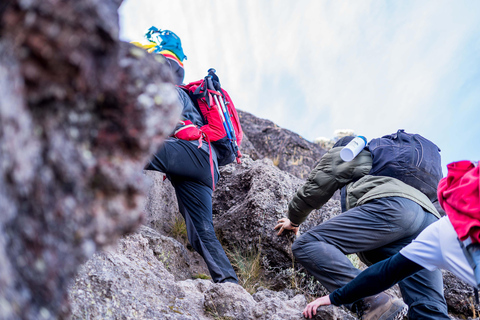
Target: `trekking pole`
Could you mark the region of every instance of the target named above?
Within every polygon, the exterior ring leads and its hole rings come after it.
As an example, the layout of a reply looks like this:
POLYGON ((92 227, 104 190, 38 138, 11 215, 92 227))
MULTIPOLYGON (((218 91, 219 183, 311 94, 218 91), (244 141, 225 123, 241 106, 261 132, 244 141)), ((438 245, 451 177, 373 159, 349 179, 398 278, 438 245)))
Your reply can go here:
MULTIPOLYGON (((236 140, 234 129, 229 116, 228 111, 222 97, 222 99, 220 99, 220 104, 218 100, 218 99, 215 95, 214 98, 217 104, 222 110, 223 114, 223 118, 221 119, 225 119, 227 127, 231 134, 231 138, 235 139, 236 140)), ((215 73, 217 71, 211 67, 208 71, 208 75, 210 80, 209 84, 212 89, 212 90, 217 91, 221 94, 222 94, 220 83, 215 73), (215 86, 215 83, 213 82, 214 78, 216 78, 218 85, 219 86, 215 86)))
MULTIPOLYGON (((213 94, 213 98, 215 103, 217 107, 217 110, 222 120, 222 123, 228 138, 231 140, 232 139, 230 129, 224 115, 222 107, 217 98, 216 94, 213 94)), ((212 79, 208 76, 206 77, 207 85, 207 89, 209 89, 213 91, 216 91, 212 83, 212 79)))
POLYGON ((208 70, 208 75, 206 78, 207 88, 215 92, 212 94, 223 124, 224 128, 233 150, 237 160, 237 163, 241 163, 240 157, 241 157, 238 147, 236 136, 233 125, 232 125, 229 113, 224 101, 217 75, 216 77, 214 68, 208 70), (215 78, 216 78, 218 86, 215 86, 213 80, 215 78), (220 99, 217 95, 222 95, 220 99))
POLYGON ((233 150, 235 154, 237 159, 237 163, 241 163, 240 159, 241 155, 239 154, 239 150, 236 138, 236 134, 232 123, 231 122, 230 116, 227 108, 225 102, 219 80, 215 73, 217 71, 211 67, 208 71, 208 84, 214 91, 218 91, 222 96, 219 100, 215 94, 214 99, 217 105, 222 109, 223 115, 222 120, 225 120, 224 128, 226 124, 227 137, 229 138, 232 144, 233 150), (214 76, 216 79, 219 87, 215 87, 213 80, 214 76))

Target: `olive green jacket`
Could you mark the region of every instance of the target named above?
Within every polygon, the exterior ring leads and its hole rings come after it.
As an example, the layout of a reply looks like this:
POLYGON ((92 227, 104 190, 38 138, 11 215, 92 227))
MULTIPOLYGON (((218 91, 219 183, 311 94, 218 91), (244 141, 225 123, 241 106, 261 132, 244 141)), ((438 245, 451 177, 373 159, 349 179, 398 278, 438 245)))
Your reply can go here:
POLYGON ((421 206, 427 211, 439 217, 440 215, 426 195, 420 191, 408 185, 397 179, 384 176, 376 176, 368 175, 372 165, 372 159, 369 151, 364 150, 359 154, 350 162, 344 162, 340 157, 340 150, 344 147, 335 147, 323 156, 318 164, 310 173, 305 184, 299 188, 288 206, 288 218, 295 224, 299 224, 304 221, 312 210, 321 208, 333 195, 335 191, 346 185, 346 210, 361 205, 373 199, 387 197, 401 197, 413 200, 421 206))

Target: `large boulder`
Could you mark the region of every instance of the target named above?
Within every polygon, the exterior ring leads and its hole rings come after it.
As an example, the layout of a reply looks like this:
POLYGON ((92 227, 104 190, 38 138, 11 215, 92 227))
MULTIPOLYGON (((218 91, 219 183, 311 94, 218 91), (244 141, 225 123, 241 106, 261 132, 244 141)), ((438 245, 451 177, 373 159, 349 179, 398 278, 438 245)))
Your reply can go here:
MULTIPOLYGON (((286 216, 288 203, 298 188, 304 181, 274 166, 270 159, 254 160, 245 157, 241 165, 231 164, 221 169, 221 178, 214 193, 213 201, 214 225, 221 239, 229 249, 242 248, 246 250, 259 250, 268 261, 271 268, 279 268, 284 269, 291 268, 293 256, 291 252, 291 245, 294 239, 293 233, 289 232, 279 237, 274 229, 279 219, 286 216)), ((314 210, 305 223, 301 225, 300 232, 303 232, 327 219, 340 213, 339 201, 331 200, 320 210, 314 210)))
POLYGON ((290 298, 285 294, 262 289, 252 296, 240 286, 232 283, 215 284, 208 280, 196 279, 181 279, 180 275, 188 264, 184 249, 180 243, 161 235, 152 229, 144 227, 137 232, 122 238, 116 246, 95 254, 89 261, 80 268, 79 273, 69 292, 72 311, 71 319, 186 319, 232 319, 259 320, 282 319, 298 320, 303 319, 301 312, 306 304, 305 296, 299 295, 290 298))
MULTIPOLYGON (((258 118, 247 112, 239 110, 238 112, 242 128, 249 141, 255 149, 255 155, 251 157, 255 159, 259 157, 264 158, 270 158, 275 166, 284 171, 288 172, 301 179, 305 179, 325 152, 318 144, 308 141, 297 134, 289 130, 280 127, 271 121, 264 119, 258 118)), ((249 146, 247 149, 252 150, 249 146)))
POLYGON ((148 196, 146 200, 145 208, 146 214, 144 223, 164 235, 172 235, 172 230, 177 220, 181 218, 176 197, 175 191, 169 180, 165 179, 165 174, 151 170, 145 170, 144 173, 147 177, 149 181, 149 187, 148 196))
MULTIPOLYGON (((241 144, 239 148, 242 154, 247 155, 251 158, 255 160, 265 157, 259 154, 245 132, 244 133, 243 138, 241 142, 241 144)), ((244 122, 248 127, 248 122, 244 122)))
POLYGON ((116 246, 104 251, 96 253, 80 270, 69 292, 72 310, 72 319, 116 319, 120 318, 139 319, 163 319, 166 314, 175 313, 175 302, 184 296, 183 291, 175 282, 175 276, 168 271, 171 266, 171 258, 175 255, 174 261, 179 261, 184 254, 179 242, 170 244, 158 234, 151 237, 152 232, 147 232, 147 236, 143 236, 141 233, 133 234, 122 239, 116 246))

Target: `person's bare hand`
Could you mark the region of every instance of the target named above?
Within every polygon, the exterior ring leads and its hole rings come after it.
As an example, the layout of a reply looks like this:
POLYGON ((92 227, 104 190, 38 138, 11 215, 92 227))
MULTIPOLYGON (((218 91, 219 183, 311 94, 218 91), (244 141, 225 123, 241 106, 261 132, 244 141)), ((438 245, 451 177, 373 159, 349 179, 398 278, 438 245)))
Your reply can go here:
POLYGON ((316 315, 318 307, 323 306, 330 305, 331 303, 329 296, 327 296, 329 295, 318 298, 307 305, 303 312, 304 317, 310 319, 314 316, 316 315))
POLYGON ((291 225, 291 221, 287 218, 281 218, 283 219, 279 219, 277 223, 278 223, 274 228, 274 230, 280 229, 277 235, 281 235, 282 234, 284 230, 292 230, 297 236, 299 228, 300 227, 295 227, 291 225))

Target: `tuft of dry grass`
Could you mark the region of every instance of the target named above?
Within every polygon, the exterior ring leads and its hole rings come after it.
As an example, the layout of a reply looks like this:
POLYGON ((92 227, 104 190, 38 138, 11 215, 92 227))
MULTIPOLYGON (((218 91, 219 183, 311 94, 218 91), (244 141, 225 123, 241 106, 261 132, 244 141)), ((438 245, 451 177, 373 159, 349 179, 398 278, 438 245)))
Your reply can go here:
POLYGON ((266 286, 262 277, 263 274, 261 250, 255 248, 248 250, 243 250, 234 246, 233 250, 226 250, 227 256, 229 257, 230 261, 236 272, 239 279, 239 283, 245 290, 251 294, 255 293, 257 288, 261 286, 266 287, 266 286))
POLYGON ((298 159, 294 160, 291 161, 291 164, 294 165, 298 165, 302 163, 303 161, 303 156, 300 156, 298 159))
POLYGON ((205 309, 206 313, 212 317, 213 317, 214 320, 234 320, 233 318, 228 316, 224 316, 220 315, 216 308, 215 304, 211 303, 205 309))
POLYGON ((278 167, 278 166, 280 163, 280 155, 276 155, 274 159, 272 159, 273 165, 278 167))
POLYGON ((203 273, 198 273, 196 274, 195 274, 191 277, 194 279, 203 279, 208 280, 212 278, 210 276, 203 273))
POLYGON ((187 234, 187 230, 185 221, 182 216, 178 215, 176 215, 172 223, 171 224, 171 228, 170 233, 172 237, 184 243, 185 245, 187 242, 188 237, 187 234))

